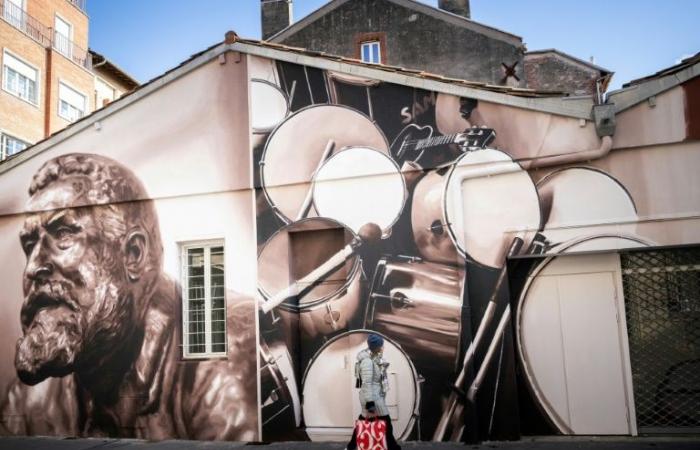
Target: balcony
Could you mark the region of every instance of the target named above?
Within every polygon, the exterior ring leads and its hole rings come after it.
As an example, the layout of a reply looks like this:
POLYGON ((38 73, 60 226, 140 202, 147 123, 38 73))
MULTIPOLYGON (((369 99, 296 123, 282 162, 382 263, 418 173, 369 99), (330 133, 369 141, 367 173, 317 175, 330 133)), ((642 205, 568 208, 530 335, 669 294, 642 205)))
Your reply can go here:
POLYGON ((86 0, 67 0, 83 12, 86 13, 86 0))
POLYGON ((13 3, 7 0, 0 0, 0 17, 8 23, 26 34, 41 44, 45 47, 49 46, 51 42, 51 37, 50 29, 42 24, 36 19, 28 14, 22 9, 13 3))
MULTIPOLYGON (((0 0, 0 18, 32 38, 46 48, 51 47, 62 55, 88 70, 92 70, 92 58, 89 52, 74 43, 70 38, 47 27, 13 3, 7 0, 0 0)), ((85 6, 85 1, 74 0, 68 0, 77 5, 85 6)))
POLYGON ((66 36, 54 30, 52 45, 55 50, 74 62, 88 70, 92 70, 92 55, 87 50, 82 48, 77 45, 66 36))

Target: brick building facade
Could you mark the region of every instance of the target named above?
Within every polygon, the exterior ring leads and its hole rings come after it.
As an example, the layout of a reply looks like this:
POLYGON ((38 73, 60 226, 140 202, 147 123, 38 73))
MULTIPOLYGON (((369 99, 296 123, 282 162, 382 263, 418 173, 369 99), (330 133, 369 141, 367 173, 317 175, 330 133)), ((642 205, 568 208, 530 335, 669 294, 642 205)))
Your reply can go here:
POLYGON ((137 82, 124 73, 104 63, 102 68, 93 64, 93 53, 88 50, 89 19, 86 13, 84 0, 0 0, 0 42, 2 62, 0 100, 0 130, 1 136, 0 159, 4 159, 64 128, 64 127, 104 105, 104 93, 100 97, 101 104, 97 104, 97 86, 104 84, 114 87, 110 101, 137 86, 137 82))

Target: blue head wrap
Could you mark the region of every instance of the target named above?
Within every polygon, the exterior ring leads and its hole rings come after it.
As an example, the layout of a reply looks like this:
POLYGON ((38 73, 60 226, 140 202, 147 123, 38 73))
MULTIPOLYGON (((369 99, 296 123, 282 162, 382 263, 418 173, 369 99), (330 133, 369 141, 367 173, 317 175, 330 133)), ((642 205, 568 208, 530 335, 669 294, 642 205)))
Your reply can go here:
POLYGON ((370 334, 367 340, 367 342, 369 349, 373 351, 383 346, 384 342, 383 338, 380 336, 376 334, 370 334))

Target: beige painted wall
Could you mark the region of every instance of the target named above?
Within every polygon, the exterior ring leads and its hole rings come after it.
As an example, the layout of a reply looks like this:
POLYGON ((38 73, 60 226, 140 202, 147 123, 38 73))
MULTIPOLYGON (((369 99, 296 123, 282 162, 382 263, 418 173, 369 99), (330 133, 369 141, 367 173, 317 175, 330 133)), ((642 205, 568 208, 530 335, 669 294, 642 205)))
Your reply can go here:
POLYGON ((616 119, 617 123, 616 130, 613 140, 613 148, 624 148, 679 142, 683 141, 686 136, 686 124, 684 108, 685 96, 682 86, 678 86, 617 114, 616 119))

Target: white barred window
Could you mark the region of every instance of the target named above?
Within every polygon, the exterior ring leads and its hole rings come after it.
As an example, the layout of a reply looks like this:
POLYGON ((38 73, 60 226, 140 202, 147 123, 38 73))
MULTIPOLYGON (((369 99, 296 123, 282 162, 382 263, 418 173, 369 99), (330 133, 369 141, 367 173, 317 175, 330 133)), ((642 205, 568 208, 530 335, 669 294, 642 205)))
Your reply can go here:
POLYGON ((185 357, 200 357, 225 355, 227 350, 226 343, 226 316, 224 270, 224 247, 222 242, 212 242, 204 244, 188 244, 182 247, 183 271, 183 344, 185 357))
POLYGON ((86 96, 75 90, 63 83, 59 81, 59 96, 58 115, 63 118, 71 122, 73 122, 81 118, 85 115, 86 107, 86 96))
POLYGON ((0 133, 0 160, 3 160, 8 157, 20 152, 29 146, 29 143, 4 133, 0 133))
POLYGON ((3 89, 8 92, 35 105, 38 105, 38 70, 20 60, 7 52, 3 53, 3 89))

